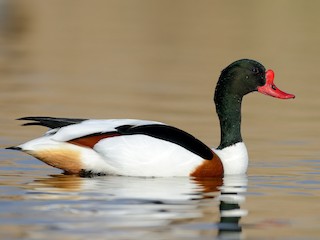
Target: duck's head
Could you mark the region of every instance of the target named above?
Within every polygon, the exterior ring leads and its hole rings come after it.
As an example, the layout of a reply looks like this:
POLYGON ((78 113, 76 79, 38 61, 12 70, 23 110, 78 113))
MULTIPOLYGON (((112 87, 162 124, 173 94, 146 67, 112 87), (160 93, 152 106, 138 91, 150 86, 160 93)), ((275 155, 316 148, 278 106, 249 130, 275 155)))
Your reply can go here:
MULTIPOLYGON (((296 96, 284 92, 278 89, 274 84, 274 74, 272 70, 266 71, 263 65, 256 61, 248 59, 243 59, 234 62, 223 70, 219 78, 215 92, 214 101, 215 101, 216 109, 220 121, 221 139, 218 149, 222 150, 237 143, 242 142, 241 131, 241 105, 243 96, 251 92, 259 91, 261 93, 281 99, 288 99, 293 98, 296 96)), ((245 163, 248 160, 244 160, 245 163)), ((248 158, 246 157, 241 160, 248 158)))
POLYGON ((263 94, 282 99, 288 99, 296 97, 292 94, 289 94, 282 91, 275 86, 274 81, 274 72, 271 70, 266 70, 263 65, 256 61, 248 59, 242 59, 237 61, 236 61, 231 64, 223 70, 218 81, 215 94, 215 101, 222 97, 228 95, 232 95, 241 99, 243 96, 251 92, 258 91, 263 94))

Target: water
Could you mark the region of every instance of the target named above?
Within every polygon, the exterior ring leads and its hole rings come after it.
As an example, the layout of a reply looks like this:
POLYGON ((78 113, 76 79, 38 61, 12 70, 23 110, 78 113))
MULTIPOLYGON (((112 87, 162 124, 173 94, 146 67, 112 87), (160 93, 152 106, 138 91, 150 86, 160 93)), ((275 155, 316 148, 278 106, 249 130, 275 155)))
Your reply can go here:
POLYGON ((293 101, 282 101, 256 94, 247 95, 243 103, 242 133, 249 151, 250 163, 247 176, 227 177, 223 179, 157 178, 137 178, 108 176, 92 178, 82 178, 64 175, 58 170, 45 165, 32 157, 14 151, 0 150, 0 239, 240 239, 316 239, 320 238, 319 195, 320 172, 319 143, 320 102, 319 73, 319 3, 300 1, 255 2, 177 1, 140 1, 27 1, 1 1, 0 42, 0 147, 12 146, 42 134, 45 129, 38 127, 22 127, 14 119, 24 116, 40 115, 87 118, 137 118, 163 121, 188 131, 212 147, 219 144, 219 129, 212 102, 212 96, 219 73, 227 64, 240 58, 254 58, 275 71, 275 83, 283 90, 297 95, 293 101))
POLYGON ((318 213, 320 209, 318 202, 320 181, 319 175, 320 161, 293 161, 293 165, 303 165, 306 169, 284 175, 272 174, 273 169, 285 168, 274 163, 268 165, 256 164, 251 167, 265 170, 265 175, 231 176, 221 179, 157 178, 145 178, 110 176, 87 178, 62 175, 56 170, 41 167, 38 161, 28 158, 15 160, 17 166, 5 169, 6 174, 2 174, 0 220, 3 239, 85 239, 89 238, 100 239, 138 239, 142 238, 159 239, 291 239, 316 239, 319 233, 318 225, 319 221, 318 213))

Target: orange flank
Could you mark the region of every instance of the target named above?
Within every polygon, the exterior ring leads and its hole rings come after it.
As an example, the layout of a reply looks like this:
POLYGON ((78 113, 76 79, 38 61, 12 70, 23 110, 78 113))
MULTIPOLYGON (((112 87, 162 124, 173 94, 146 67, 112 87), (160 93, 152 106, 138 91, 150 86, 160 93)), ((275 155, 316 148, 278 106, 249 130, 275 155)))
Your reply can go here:
POLYGON ((36 151, 25 151, 29 154, 37 158, 47 164, 54 167, 61 169, 70 174, 78 174, 83 168, 80 158, 80 153, 75 150, 59 148, 53 149, 55 148, 51 149, 36 151))
POLYGON ((200 177, 198 178, 207 177, 222 177, 224 171, 222 163, 219 157, 214 153, 214 155, 212 159, 210 160, 203 160, 202 164, 197 167, 190 175, 190 176, 195 177, 200 177))
POLYGON ((82 146, 91 148, 95 147, 93 146, 102 139, 111 137, 120 136, 120 134, 116 133, 104 133, 106 134, 92 135, 86 136, 75 139, 69 141, 67 142, 80 146, 82 146))

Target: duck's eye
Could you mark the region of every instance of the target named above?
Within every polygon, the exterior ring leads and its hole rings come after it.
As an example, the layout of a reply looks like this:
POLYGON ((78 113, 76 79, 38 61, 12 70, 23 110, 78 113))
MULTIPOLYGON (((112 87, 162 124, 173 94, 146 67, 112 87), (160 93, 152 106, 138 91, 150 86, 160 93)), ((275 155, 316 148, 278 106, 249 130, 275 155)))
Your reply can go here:
POLYGON ((259 73, 259 69, 258 68, 254 68, 253 67, 252 72, 256 74, 259 73))

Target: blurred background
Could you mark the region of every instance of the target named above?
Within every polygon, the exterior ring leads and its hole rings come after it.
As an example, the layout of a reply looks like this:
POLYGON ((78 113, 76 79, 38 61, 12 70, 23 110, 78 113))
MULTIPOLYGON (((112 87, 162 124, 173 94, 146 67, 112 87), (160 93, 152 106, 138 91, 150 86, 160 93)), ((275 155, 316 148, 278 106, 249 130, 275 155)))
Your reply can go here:
POLYGON ((218 146, 220 138, 219 126, 212 100, 215 85, 221 70, 233 61, 243 58, 255 59, 276 72, 275 82, 280 89, 295 94, 296 100, 283 101, 255 94, 246 97, 243 106, 243 136, 248 146, 252 161, 265 161, 265 148, 273 148, 268 154, 268 159, 313 159, 319 157, 319 82, 320 2, 299 0, 245 1, 141 0, 100 0, 46 0, 0 0, 0 97, 1 117, 0 139, 3 146, 19 143, 43 133, 44 129, 37 127, 22 128, 14 119, 25 116, 46 116, 96 118, 138 118, 162 121, 188 131, 212 146, 218 146))

